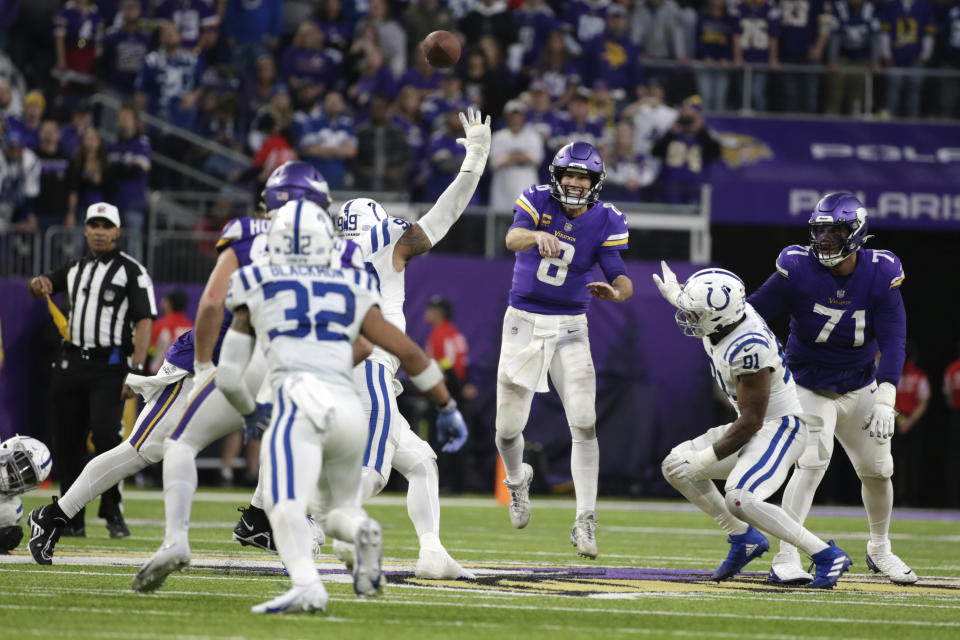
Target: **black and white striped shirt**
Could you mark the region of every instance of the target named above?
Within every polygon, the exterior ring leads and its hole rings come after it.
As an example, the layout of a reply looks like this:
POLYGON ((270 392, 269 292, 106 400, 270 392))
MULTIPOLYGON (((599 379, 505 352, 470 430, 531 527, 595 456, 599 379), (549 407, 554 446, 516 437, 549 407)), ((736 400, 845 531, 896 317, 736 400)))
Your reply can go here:
POLYGON ((50 274, 54 292, 67 291, 70 304, 68 319, 69 341, 75 346, 86 349, 109 347, 121 347, 126 354, 132 352, 133 327, 139 319, 158 317, 152 281, 145 267, 130 255, 118 249, 95 257, 91 254, 70 263, 50 274))

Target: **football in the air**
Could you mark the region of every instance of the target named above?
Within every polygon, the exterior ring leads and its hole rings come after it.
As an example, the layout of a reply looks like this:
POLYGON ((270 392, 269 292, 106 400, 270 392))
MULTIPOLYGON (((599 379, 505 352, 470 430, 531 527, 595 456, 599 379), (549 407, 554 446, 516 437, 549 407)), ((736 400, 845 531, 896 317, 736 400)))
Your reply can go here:
POLYGON ((449 31, 439 30, 429 34, 423 41, 423 52, 429 64, 436 68, 447 68, 453 66, 459 59, 461 52, 461 47, 459 39, 449 31))

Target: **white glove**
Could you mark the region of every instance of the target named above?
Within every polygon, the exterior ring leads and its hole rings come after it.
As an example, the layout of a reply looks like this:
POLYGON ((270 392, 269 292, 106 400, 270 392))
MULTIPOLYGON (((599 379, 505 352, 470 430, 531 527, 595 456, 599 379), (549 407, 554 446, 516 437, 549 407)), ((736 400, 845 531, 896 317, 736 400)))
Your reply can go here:
POLYGON ((201 363, 195 359, 194 364, 194 372, 192 393, 199 391, 213 375, 215 373, 216 369, 212 362, 201 363))
POLYGON ((678 298, 682 290, 681 286, 678 282, 676 277, 665 261, 661 260, 661 264, 663 275, 662 279, 658 274, 652 274, 653 279, 664 298, 671 304, 676 307, 678 306, 678 298))
POLYGON ((469 106, 465 115, 462 111, 459 115, 466 137, 457 139, 456 142, 464 146, 468 154, 460 170, 482 173, 491 145, 491 120, 489 114, 486 118, 485 122, 481 120, 482 116, 480 111, 471 106, 469 106))
POLYGON ((672 452, 665 458, 662 465, 664 473, 669 479, 696 481, 705 478, 704 471, 718 460, 712 444, 704 449, 684 453, 672 452))
POLYGON ((884 382, 879 385, 875 395, 874 405, 871 412, 865 419, 863 429, 868 430, 869 436, 882 440, 890 439, 894 432, 896 413, 894 408, 896 397, 896 387, 888 382, 884 382))

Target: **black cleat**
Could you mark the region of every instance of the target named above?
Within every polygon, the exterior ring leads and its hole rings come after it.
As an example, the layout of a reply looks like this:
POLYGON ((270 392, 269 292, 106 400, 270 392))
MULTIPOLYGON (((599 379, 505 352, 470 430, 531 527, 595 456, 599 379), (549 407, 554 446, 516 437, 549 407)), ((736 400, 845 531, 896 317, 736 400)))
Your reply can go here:
POLYGON ((110 538, 124 538, 129 537, 131 533, 124 520, 123 515, 117 514, 106 518, 106 527, 109 534, 110 538))
POLYGON ((233 539, 245 546, 253 546, 274 553, 278 553, 272 535, 272 527, 264 510, 258 508, 251 506, 238 508, 242 515, 233 532, 233 539))
POLYGON ((38 564, 45 565, 51 565, 56 543, 66 528, 68 523, 67 519, 61 515, 56 515, 55 511, 62 512, 56 504, 56 497, 54 503, 36 508, 30 514, 28 521, 31 531, 31 536, 27 546, 31 555, 38 564))

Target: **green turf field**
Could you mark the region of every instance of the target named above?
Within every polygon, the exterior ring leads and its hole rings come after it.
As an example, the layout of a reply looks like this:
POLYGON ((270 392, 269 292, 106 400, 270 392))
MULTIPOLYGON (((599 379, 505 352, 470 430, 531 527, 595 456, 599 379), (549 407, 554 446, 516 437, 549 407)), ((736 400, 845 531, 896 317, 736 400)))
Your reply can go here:
MULTIPOLYGON (((133 537, 110 541, 100 520, 87 516, 87 539, 61 538, 52 568, 33 565, 23 545, 11 556, 0 556, 0 638, 202 639, 382 638, 608 638, 630 636, 704 638, 960 638, 960 514, 904 512, 891 528, 894 548, 922 577, 916 587, 897 587, 867 572, 864 562, 867 526, 861 510, 816 510, 807 523, 819 535, 835 539, 855 560, 835 591, 785 590, 762 584, 771 553, 747 566, 750 572, 720 586, 705 579, 727 553, 724 537, 709 519, 679 502, 601 501, 598 537, 601 555, 595 562, 576 557, 569 541, 573 502, 533 497, 533 518, 526 530, 511 529, 505 508, 484 497, 443 499, 442 537, 450 553, 481 576, 477 583, 420 581, 412 577, 418 547, 401 495, 376 498, 367 510, 384 525, 384 565, 390 581, 384 597, 366 601, 354 597, 349 577, 329 554, 317 559, 332 598, 326 615, 257 616, 249 608, 289 588, 276 557, 232 543, 230 534, 248 494, 202 490, 193 509, 192 568, 172 575, 160 591, 146 596, 130 590, 131 577, 161 542, 163 510, 160 492, 126 492, 126 514, 133 537)), ((49 497, 49 491, 24 496, 24 515, 49 497)))

